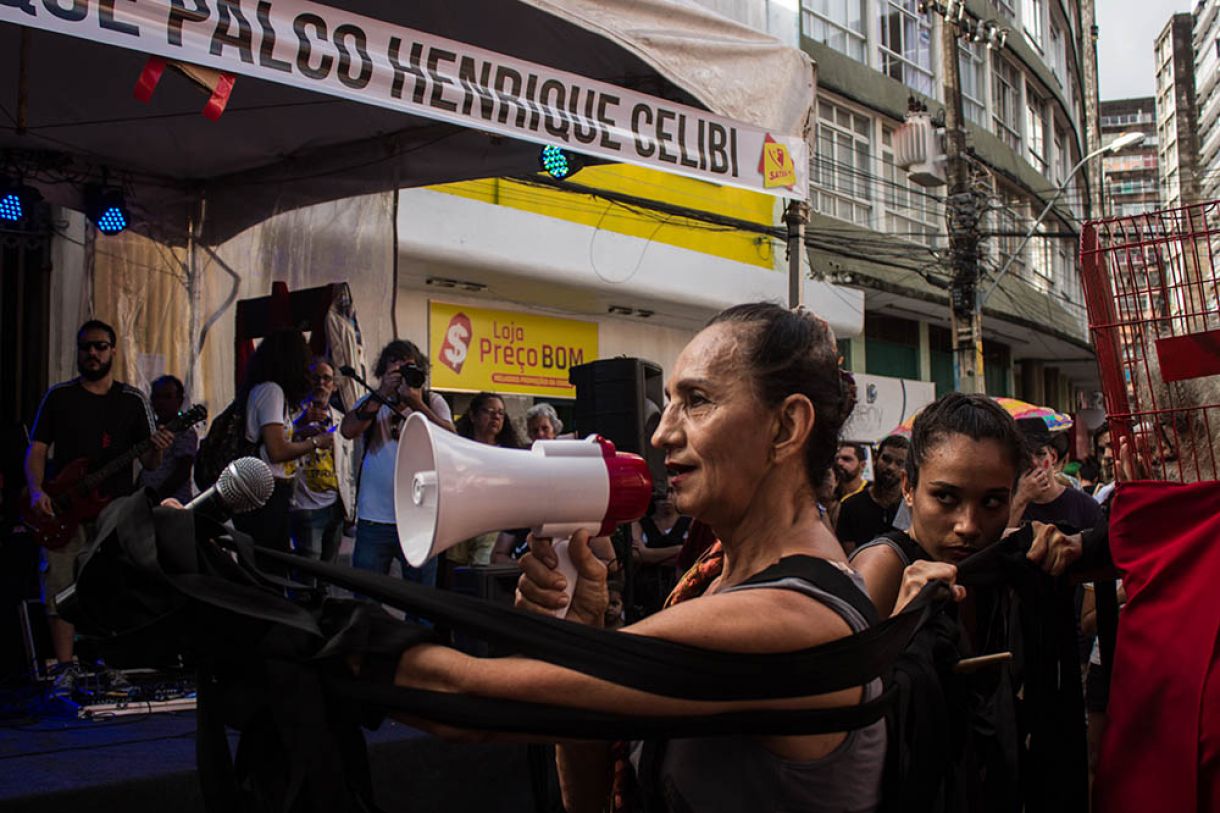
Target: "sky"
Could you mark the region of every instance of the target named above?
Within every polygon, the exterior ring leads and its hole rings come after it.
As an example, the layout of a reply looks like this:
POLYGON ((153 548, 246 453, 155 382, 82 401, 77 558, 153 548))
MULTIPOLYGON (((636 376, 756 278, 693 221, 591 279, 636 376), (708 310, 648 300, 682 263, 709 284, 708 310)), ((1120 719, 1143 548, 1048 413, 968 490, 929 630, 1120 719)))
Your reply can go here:
POLYGON ((1096 16, 1099 29, 1098 42, 1099 82, 1100 98, 1104 100, 1153 96, 1155 92, 1154 57, 1153 47, 1154 40, 1174 13, 1191 11, 1194 4, 1193 0, 1097 0, 1096 16))

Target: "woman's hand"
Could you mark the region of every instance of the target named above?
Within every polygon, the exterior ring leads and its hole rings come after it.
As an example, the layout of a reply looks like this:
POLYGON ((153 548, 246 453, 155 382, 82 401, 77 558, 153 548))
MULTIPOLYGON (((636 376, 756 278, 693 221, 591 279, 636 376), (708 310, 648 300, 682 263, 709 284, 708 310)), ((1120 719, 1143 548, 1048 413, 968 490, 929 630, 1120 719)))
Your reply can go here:
POLYGON ((559 560, 551 539, 529 536, 530 552, 519 561, 522 573, 518 583, 516 606, 530 611, 549 614, 567 607, 566 619, 592 626, 602 626, 609 601, 607 582, 609 564, 614 558, 613 548, 608 538, 602 537, 591 539, 586 531, 578 531, 570 540, 567 550, 576 574, 576 581, 569 600, 567 579, 559 570, 559 560))
POLYGON ((952 564, 928 561, 917 561, 906 568, 903 572, 902 581, 892 615, 898 615, 920 592, 930 582, 940 580, 948 583, 955 601, 962 601, 966 596, 966 589, 956 584, 957 568, 952 564))
POLYGON ((1033 542, 1026 558, 1051 576, 1059 576, 1081 557, 1083 551, 1081 534, 1066 535, 1055 526, 1036 521, 1032 523, 1034 532, 1033 542))

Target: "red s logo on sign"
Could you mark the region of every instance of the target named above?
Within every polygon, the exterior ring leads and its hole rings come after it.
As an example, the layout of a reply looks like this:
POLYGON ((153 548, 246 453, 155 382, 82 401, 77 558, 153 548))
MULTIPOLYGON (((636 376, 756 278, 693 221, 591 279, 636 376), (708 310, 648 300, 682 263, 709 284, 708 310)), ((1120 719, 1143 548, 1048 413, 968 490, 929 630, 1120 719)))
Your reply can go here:
POLYGON ((471 319, 463 313, 459 312, 452 317, 446 330, 445 339, 439 354, 439 360, 456 374, 460 373, 469 352, 469 344, 473 334, 471 319))

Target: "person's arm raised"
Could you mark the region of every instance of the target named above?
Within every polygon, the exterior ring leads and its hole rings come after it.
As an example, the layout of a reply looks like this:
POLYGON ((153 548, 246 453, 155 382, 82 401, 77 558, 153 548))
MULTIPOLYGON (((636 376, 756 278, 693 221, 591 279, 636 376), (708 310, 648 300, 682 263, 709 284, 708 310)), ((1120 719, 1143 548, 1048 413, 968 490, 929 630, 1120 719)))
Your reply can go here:
MULTIPOLYGON (((414 647, 401 658, 395 681, 401 685, 523 701, 551 703, 595 711, 653 715, 696 715, 756 708, 809 708, 827 705, 823 698, 803 698, 774 701, 698 701, 661 696, 618 685, 565 668, 525 658, 477 659, 435 644, 414 647)), ((747 654, 790 652, 805 649, 850 634, 849 626, 833 610, 794 591, 762 588, 719 594, 676 605, 624 629, 624 633, 650 636, 710 649, 747 654)), ((590 548, 586 534, 575 535, 569 549, 579 577, 570 603, 563 594, 563 576, 551 570, 546 581, 537 578, 539 549, 524 557, 518 605, 543 611, 568 606, 567 618, 597 625, 604 616, 605 564, 590 548)))

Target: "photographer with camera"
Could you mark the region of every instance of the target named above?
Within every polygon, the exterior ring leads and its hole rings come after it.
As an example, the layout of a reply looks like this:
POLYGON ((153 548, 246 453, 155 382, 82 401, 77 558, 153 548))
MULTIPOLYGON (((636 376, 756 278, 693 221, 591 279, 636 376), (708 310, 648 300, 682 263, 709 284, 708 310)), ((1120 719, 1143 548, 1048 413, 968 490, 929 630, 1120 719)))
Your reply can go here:
POLYGON ((409 567, 402 555, 397 533, 393 486, 399 434, 406 418, 413 412, 418 412, 435 424, 450 431, 454 429, 448 404, 437 394, 425 389, 429 361, 416 345, 408 341, 395 339, 380 352, 374 372, 380 381, 375 402, 371 394, 361 400, 344 416, 339 433, 348 440, 364 435, 364 457, 357 496, 357 528, 353 567, 388 573, 392 559, 399 559, 405 579, 435 587, 436 560, 418 569, 409 567))

